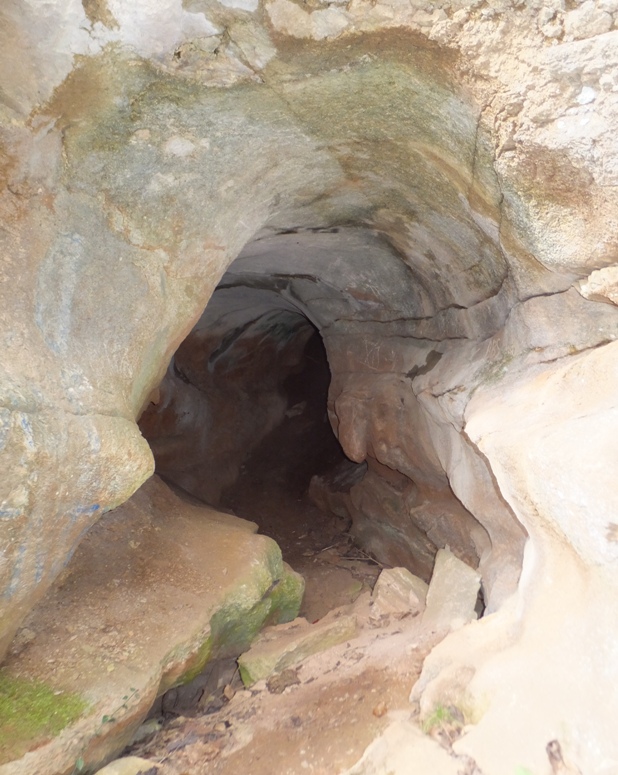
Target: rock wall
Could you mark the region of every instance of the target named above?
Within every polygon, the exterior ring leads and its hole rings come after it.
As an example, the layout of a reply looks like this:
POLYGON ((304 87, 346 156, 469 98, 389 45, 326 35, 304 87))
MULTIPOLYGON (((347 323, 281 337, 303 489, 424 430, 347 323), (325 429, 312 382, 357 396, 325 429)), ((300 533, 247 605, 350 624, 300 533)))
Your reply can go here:
POLYGON ((454 493, 458 524, 477 554, 493 615, 453 636, 428 662, 419 690, 426 707, 455 695, 472 707, 480 723, 458 745, 472 752, 486 772, 547 767, 544 745, 557 736, 584 771, 611 772, 618 757, 615 736, 605 721, 617 713, 614 698, 597 694, 618 671, 613 613, 616 590, 615 496, 608 477, 615 461, 616 406, 608 385, 615 369, 617 208, 618 10, 609 0, 572 5, 560 2, 408 3, 356 0, 340 3, 167 1, 49 2, 20 1, 3 5, 0 28, 3 81, 0 102, 2 405, 0 447, 5 475, 0 483, 2 626, 0 652, 4 652, 22 618, 45 591, 98 515, 126 500, 152 472, 152 455, 135 423, 181 342, 192 329, 224 272, 249 244, 233 272, 273 277, 286 268, 282 293, 322 331, 332 368, 331 418, 348 456, 396 471, 419 487, 409 508, 433 526, 436 520, 422 511, 429 494, 454 493), (499 728, 504 741, 498 762, 489 744, 499 728), (564 700, 564 675, 578 688, 564 700), (542 696, 538 718, 528 710, 542 696))

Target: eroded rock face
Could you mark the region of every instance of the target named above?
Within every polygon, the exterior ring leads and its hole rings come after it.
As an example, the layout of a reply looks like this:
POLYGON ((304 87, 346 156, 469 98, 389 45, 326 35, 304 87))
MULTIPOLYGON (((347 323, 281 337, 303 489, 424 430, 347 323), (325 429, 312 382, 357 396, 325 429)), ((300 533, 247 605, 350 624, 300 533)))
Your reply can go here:
MULTIPOLYGON (((471 646, 427 667, 421 689, 438 703, 448 675, 478 712, 480 723, 462 744, 487 772, 547 767, 544 745, 559 733, 582 770, 599 772, 618 757, 613 729, 594 720, 600 706, 609 720, 618 712, 612 697, 565 703, 554 690, 562 674, 583 677, 582 686, 604 685, 618 669, 614 652, 615 534, 609 472, 615 467, 616 404, 606 379, 613 373, 618 325, 613 269, 618 253, 616 129, 618 110, 617 12, 612 3, 488 5, 359 2, 303 7, 289 0, 235 4, 129 1, 24 3, 2 7, 1 179, 2 257, 0 446, 5 474, 0 483, 2 626, 0 653, 5 651, 20 621, 51 583, 97 516, 126 500, 152 472, 152 456, 135 423, 179 345, 197 322, 214 288, 231 264, 236 284, 273 292, 321 329, 331 366, 330 419, 349 458, 370 461, 372 475, 401 499, 437 547, 456 527, 463 550, 476 553, 492 616, 444 641, 471 646), (508 705, 510 737, 497 758, 491 745, 508 705), (445 521, 423 505, 437 495, 446 498, 445 521), (531 720, 527 710, 540 692, 544 699, 541 717, 531 720), (509 707, 511 676, 518 686, 518 708, 509 707)), ((355 505, 371 521, 368 492, 355 505)))

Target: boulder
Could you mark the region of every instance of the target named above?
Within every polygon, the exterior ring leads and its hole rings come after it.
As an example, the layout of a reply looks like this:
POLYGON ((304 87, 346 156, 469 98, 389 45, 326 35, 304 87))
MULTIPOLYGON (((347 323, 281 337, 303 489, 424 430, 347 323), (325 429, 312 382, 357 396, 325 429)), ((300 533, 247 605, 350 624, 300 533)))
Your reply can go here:
POLYGON ((155 476, 127 503, 102 518, 82 542, 64 573, 28 620, 28 639, 4 664, 3 678, 20 688, 12 708, 0 704, 0 774, 5 775, 57 775, 71 771, 77 761, 92 769, 111 758, 131 742, 156 698, 170 688, 193 680, 211 660, 236 656, 247 649, 263 625, 288 621, 297 615, 305 586, 302 578, 283 563, 278 546, 268 537, 255 534, 255 524, 180 499, 155 476), (63 714, 52 730, 47 719, 36 720, 35 710, 49 695, 63 714), (30 722, 17 736, 13 719, 29 714, 30 722), (38 703, 27 702, 34 695, 38 703))
POLYGON ((154 762, 137 757, 124 757, 111 762, 103 768, 97 771, 96 775, 154 775, 159 771, 159 767, 154 762))
POLYGON ((435 631, 449 631, 457 629, 478 617, 475 610, 480 586, 480 574, 461 561, 447 549, 440 549, 436 556, 436 560, 426 599, 426 606, 423 618, 423 625, 435 631))

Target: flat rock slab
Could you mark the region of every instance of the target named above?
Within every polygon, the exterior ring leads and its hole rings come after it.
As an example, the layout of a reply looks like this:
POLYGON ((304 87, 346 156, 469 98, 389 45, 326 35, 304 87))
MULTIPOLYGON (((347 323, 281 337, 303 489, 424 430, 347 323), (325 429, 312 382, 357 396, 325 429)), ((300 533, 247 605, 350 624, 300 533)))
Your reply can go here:
POLYGON ((314 624, 309 624, 305 619, 299 618, 288 624, 266 628, 250 650, 239 657, 238 662, 242 679, 246 686, 250 686, 260 680, 298 664, 309 657, 355 637, 358 633, 356 615, 337 611, 314 624))
POLYGON ((246 650, 262 626, 292 619, 298 614, 304 581, 282 562, 280 550, 273 540, 255 533, 255 524, 181 500, 155 476, 121 507, 101 518, 82 542, 64 573, 26 622, 27 638, 16 639, 16 652, 6 662, 0 674, 8 681, 43 687, 54 696, 78 698, 87 707, 53 739, 46 729, 21 742, 15 732, 15 719, 31 711, 18 707, 9 720, 0 716, 1 775, 64 775, 79 767, 92 769, 105 763, 128 744, 156 698, 172 686, 193 679, 210 659, 237 655, 246 650))
POLYGON ((371 612, 372 618, 390 614, 401 615, 420 613, 425 604, 428 588, 428 584, 405 568, 384 569, 380 574, 373 590, 371 612))
POLYGON ((477 618, 475 609, 480 587, 480 574, 458 558, 447 549, 442 549, 437 552, 434 568, 426 598, 426 606, 422 621, 424 626, 436 632, 454 630, 477 618))

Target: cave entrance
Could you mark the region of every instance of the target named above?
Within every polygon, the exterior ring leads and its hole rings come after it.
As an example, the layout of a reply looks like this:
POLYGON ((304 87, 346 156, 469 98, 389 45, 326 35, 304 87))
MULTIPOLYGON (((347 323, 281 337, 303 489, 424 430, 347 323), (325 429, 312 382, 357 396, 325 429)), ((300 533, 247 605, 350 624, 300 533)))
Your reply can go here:
POLYGON ((423 318, 414 317, 423 306, 423 289, 396 248, 376 230, 347 226, 327 228, 264 229, 241 252, 220 281, 199 321, 177 350, 153 403, 142 417, 141 427, 152 448, 160 476, 202 501, 256 522, 282 546, 284 557, 307 578, 315 559, 356 560, 355 579, 363 584, 360 566, 374 573, 382 566, 404 567, 427 582, 431 578, 437 550, 447 547, 466 564, 480 572, 489 612, 496 609, 518 582, 523 533, 499 496, 487 470, 452 424, 444 424, 431 399, 432 380, 452 380, 450 366, 462 345, 459 339, 441 341, 423 334, 423 318), (491 509, 498 526, 495 542, 476 515, 491 509), (358 555, 349 558, 352 538, 358 555), (447 475, 454 457, 461 462, 447 475))
POLYGON ((317 327, 278 294, 263 289, 231 284, 224 278, 197 325, 177 351, 154 401, 142 416, 140 427, 153 448, 158 474, 170 484, 212 506, 256 523, 260 532, 274 539, 282 550, 284 560, 305 577, 306 589, 301 614, 312 622, 323 617, 331 609, 352 602, 363 590, 372 588, 383 564, 354 543, 349 530, 351 519, 345 509, 330 509, 323 496, 332 487, 346 494, 364 475, 367 465, 351 462, 345 455, 330 425, 327 407, 331 377, 325 345, 317 327))

